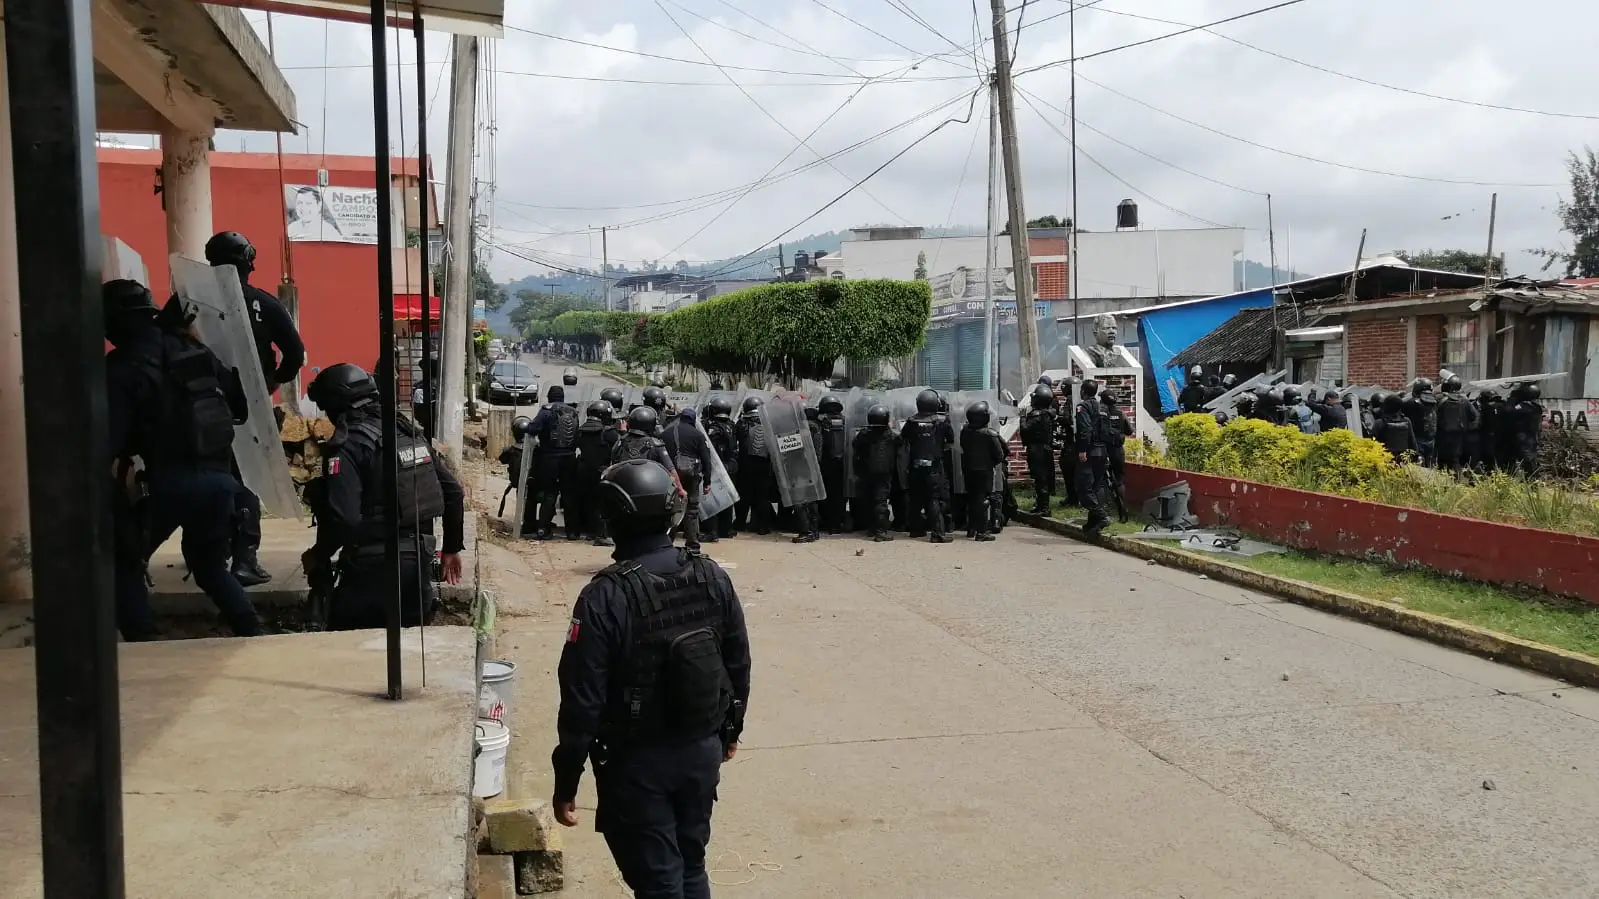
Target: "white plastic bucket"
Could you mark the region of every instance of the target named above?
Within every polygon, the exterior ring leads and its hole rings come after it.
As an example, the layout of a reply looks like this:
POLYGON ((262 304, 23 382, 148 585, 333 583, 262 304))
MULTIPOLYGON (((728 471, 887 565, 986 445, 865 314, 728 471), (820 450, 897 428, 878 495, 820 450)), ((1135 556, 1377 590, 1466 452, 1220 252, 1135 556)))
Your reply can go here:
POLYGON ((514 692, 516 665, 512 662, 501 660, 486 660, 483 665, 478 711, 478 717, 504 723, 514 692))
POLYGON ((474 762, 473 795, 478 798, 488 798, 501 794, 505 788, 506 759, 511 736, 510 731, 500 722, 489 720, 478 720, 475 729, 475 738, 477 750, 474 762))

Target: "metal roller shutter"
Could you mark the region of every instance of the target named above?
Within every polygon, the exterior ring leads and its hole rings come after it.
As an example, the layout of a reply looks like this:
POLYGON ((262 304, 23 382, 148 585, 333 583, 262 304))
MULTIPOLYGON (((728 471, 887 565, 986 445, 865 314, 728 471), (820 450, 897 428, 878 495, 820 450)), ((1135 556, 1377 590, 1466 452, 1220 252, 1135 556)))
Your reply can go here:
POLYGON ((958 373, 956 390, 980 390, 984 388, 984 321, 963 321, 957 324, 955 342, 958 360, 958 373))
POLYGON ((922 353, 925 385, 938 390, 954 390, 956 381, 956 335, 953 327, 945 323, 937 323, 930 327, 922 353))

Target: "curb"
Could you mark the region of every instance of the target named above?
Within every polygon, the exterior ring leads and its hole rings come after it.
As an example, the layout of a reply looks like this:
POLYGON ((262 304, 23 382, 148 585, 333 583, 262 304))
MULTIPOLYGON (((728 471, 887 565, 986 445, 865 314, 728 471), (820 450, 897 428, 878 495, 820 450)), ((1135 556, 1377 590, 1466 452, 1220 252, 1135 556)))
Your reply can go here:
POLYGON ((1446 618, 1296 580, 1272 576, 1219 559, 1204 558, 1150 542, 1116 537, 1090 537, 1076 526, 1022 511, 1015 519, 1033 527, 1140 558, 1281 597, 1292 602, 1348 617, 1486 658, 1587 687, 1599 687, 1599 660, 1554 647, 1529 641, 1446 618))

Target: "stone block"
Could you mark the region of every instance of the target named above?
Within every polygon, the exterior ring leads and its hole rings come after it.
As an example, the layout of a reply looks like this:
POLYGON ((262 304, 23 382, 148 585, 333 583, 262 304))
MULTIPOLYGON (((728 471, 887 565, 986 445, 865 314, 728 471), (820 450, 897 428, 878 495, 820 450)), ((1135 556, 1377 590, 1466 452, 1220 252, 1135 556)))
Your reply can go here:
POLYGON ((478 855, 477 860, 478 868, 476 886, 476 899, 513 899, 517 894, 516 870, 513 857, 502 855, 478 855))
POLYGON ((490 851, 501 854, 506 854, 561 849, 552 810, 547 801, 515 798, 494 800, 486 803, 485 810, 490 851))
POLYGON ((559 891, 564 887, 564 859, 560 849, 518 852, 513 856, 515 865, 516 891, 518 895, 533 895, 559 891))

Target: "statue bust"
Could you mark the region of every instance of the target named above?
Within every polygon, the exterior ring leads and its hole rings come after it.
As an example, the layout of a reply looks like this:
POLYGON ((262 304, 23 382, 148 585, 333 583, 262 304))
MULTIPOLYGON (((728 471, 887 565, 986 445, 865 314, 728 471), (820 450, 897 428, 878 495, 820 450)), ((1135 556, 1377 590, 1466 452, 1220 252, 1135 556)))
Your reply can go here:
POLYGON ((1109 313, 1103 313, 1096 316, 1094 322, 1095 345, 1085 348, 1089 357, 1097 367, 1118 367, 1123 365, 1122 354, 1116 352, 1117 347, 1118 327, 1114 316, 1109 313))

